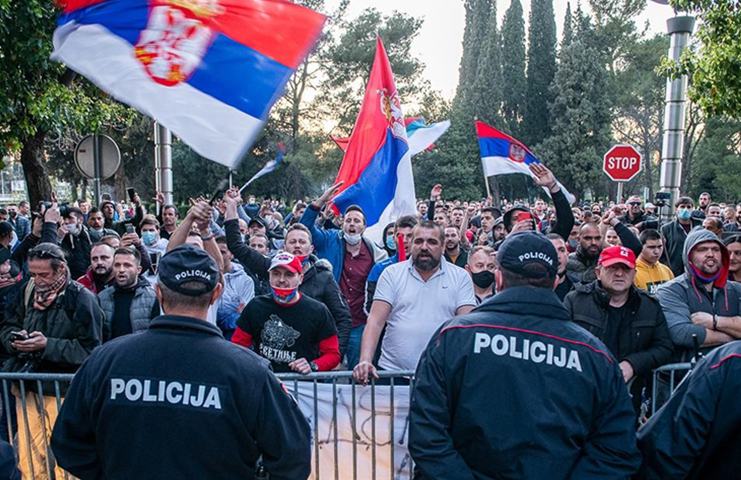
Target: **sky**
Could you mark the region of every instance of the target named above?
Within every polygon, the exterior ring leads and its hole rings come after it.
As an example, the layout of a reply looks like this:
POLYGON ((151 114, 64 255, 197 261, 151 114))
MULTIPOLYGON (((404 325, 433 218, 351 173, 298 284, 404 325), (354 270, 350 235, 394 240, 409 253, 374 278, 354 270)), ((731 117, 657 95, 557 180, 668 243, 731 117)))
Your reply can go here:
MULTIPOLYGON (((349 17, 353 18, 366 8, 373 7, 386 14, 396 10, 424 20, 420 33, 413 42, 412 51, 425 65, 424 77, 430 81, 434 89, 438 90, 445 99, 452 99, 457 85, 459 64, 462 52, 462 42, 465 23, 463 0, 351 0, 348 11, 349 17)), ((666 33, 666 20, 675 15, 671 7, 655 3, 647 0, 647 6, 636 22, 640 29, 647 23, 649 34, 666 33)), ((559 39, 568 0, 553 0, 559 39)), ((510 0, 499 0, 497 4, 500 27, 501 20, 510 4, 510 0)), ((526 24, 529 15, 530 0, 522 0, 526 24)), ((576 1, 572 1, 572 9, 576 8, 576 1)))

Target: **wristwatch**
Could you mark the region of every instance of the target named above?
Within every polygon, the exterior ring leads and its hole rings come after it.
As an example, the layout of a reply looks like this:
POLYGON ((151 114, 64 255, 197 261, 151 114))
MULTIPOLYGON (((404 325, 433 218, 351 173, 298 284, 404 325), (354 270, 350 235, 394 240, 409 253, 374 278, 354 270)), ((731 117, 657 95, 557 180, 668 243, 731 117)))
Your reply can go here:
POLYGON ((206 236, 201 236, 202 241, 204 241, 204 242, 212 239, 214 236, 213 232, 209 232, 206 236))
POLYGON ((317 372, 318 370, 318 365, 314 362, 313 361, 309 363, 309 367, 310 366, 312 372, 317 372))

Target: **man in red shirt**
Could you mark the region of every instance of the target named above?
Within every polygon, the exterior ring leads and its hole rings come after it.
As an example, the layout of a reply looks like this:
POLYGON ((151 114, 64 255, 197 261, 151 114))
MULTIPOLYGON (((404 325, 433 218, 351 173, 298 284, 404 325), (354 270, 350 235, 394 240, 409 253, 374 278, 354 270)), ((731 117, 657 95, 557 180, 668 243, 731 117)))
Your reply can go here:
POLYGON ((255 352, 270 361, 274 372, 295 372, 306 374, 317 371, 328 371, 334 369, 340 361, 338 336, 332 315, 324 304, 300 293, 298 287, 303 279, 302 266, 299 258, 289 253, 281 251, 276 254, 269 269, 269 279, 271 294, 256 297, 247 304, 240 317, 232 341, 248 348, 253 347, 255 352))

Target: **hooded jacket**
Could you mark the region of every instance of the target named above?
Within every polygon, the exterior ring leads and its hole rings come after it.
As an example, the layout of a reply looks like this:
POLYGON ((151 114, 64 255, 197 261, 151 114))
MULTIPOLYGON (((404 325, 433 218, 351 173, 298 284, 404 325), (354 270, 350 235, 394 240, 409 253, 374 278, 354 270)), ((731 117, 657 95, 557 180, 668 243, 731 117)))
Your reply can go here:
POLYGON ((226 339, 230 339, 233 332, 236 328, 236 324, 242 311, 238 308, 241 302, 244 306, 255 297, 255 284, 253 280, 245 271, 243 267, 235 262, 232 262, 232 268, 231 272, 224 272, 224 289, 216 304, 218 313, 217 318, 217 324, 224 334, 226 339))
MULTIPOLYGON (((720 316, 737 317, 741 312, 741 284, 728 281, 730 259, 728 251, 715 234, 700 227, 691 231, 684 244, 683 256, 685 272, 671 281, 661 285, 656 292, 665 314, 671 337, 681 361, 686 361, 694 355, 694 344, 692 336, 696 334, 698 346, 706 341, 707 329, 692 322, 691 315, 697 312, 704 312, 720 316), (692 250, 699 244, 708 241, 716 242, 721 247, 722 263, 720 275, 713 283, 713 290, 709 293, 691 271, 689 257, 692 250)), ((709 352, 713 347, 700 348, 701 353, 709 352)))
MULTIPOLYGON (((631 285, 628 299, 623 314, 630 317, 629 328, 618 333, 621 340, 619 344, 626 349, 622 352, 612 352, 619 362, 628 361, 632 366, 637 377, 650 372, 654 368, 670 362, 672 357, 672 343, 661 306, 656 298, 631 285)), ((588 285, 577 284, 574 290, 566 296, 564 304, 576 323, 603 341, 605 336, 609 319, 609 308, 610 296, 602 287, 598 280, 588 285)))
POLYGON ((80 225, 80 234, 76 235, 69 233, 62 238, 61 247, 65 253, 72 278, 75 279, 84 275, 90 265, 90 253, 93 242, 87 228, 83 225, 80 225))
MULTIPOLYGON (((666 245, 665 254, 668 261, 667 265, 671 268, 676 278, 684 273, 684 258, 683 254, 685 242, 688 235, 677 219, 661 226, 661 232, 666 240, 666 245)), ((702 220, 693 216, 690 220, 691 228, 701 226, 702 220)))

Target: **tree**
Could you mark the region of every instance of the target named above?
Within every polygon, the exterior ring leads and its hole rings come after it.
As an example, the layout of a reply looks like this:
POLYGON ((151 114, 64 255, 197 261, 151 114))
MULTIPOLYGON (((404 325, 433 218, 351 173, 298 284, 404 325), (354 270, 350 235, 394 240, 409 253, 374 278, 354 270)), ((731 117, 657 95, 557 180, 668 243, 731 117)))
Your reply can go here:
POLYGON ((686 192, 697 198, 702 191, 708 191, 713 198, 728 202, 737 202, 741 197, 741 134, 741 122, 716 116, 708 119, 705 125, 705 133, 699 143, 691 165, 694 182, 693 188, 686 192))
POLYGON ((609 147, 611 138, 610 122, 611 118, 610 103, 606 93, 608 75, 601 55, 594 45, 593 32, 587 20, 580 22, 580 27, 575 31, 574 42, 561 51, 561 61, 555 77, 551 93, 554 98, 549 109, 552 120, 552 135, 535 148, 535 153, 541 156, 559 179, 578 197, 582 192, 594 187, 601 175, 601 158, 609 147))
POLYGON ((502 115, 506 130, 517 139, 520 133, 520 124, 526 96, 525 68, 526 64, 525 45, 525 26, 522 7, 519 0, 512 0, 510 6, 505 14, 502 25, 502 53, 502 115))
POLYGON ((694 48, 686 48, 679 62, 666 61, 662 72, 677 77, 685 74, 690 76, 691 80, 688 92, 689 97, 710 115, 726 115, 732 118, 741 119, 741 89, 739 61, 741 57, 741 10, 736 0, 670 0, 671 5, 677 10, 695 13, 699 19, 694 48))
POLYGON ((563 35, 561 45, 562 49, 570 45, 573 41, 573 20, 571 10, 571 2, 567 3, 567 8, 564 19, 563 30, 563 35))
POLYGON ((551 125, 548 105, 553 102, 553 92, 550 88, 556 74, 556 26, 553 8, 552 0, 533 0, 531 6, 528 35, 529 39, 527 58, 527 86, 525 106, 522 125, 522 141, 529 145, 537 144, 549 136, 551 125))
POLYGON ((496 2, 490 4, 490 10, 487 14, 487 28, 484 32, 483 44, 480 49, 478 66, 470 94, 470 107, 474 117, 491 124, 496 124, 500 122, 502 72, 501 67, 501 39, 497 25, 497 13, 496 2))
POLYGON ((46 0, 9 1, 0 0, 0 93, 0 157, 10 153, 20 152, 20 160, 24 170, 29 197, 32 204, 51 197, 51 185, 44 162, 44 143, 48 133, 56 133, 68 127, 89 133, 114 119, 121 111, 118 104, 113 102, 83 79, 74 79, 73 72, 65 70, 64 66, 50 60, 52 49, 52 34, 54 30, 57 11, 53 3, 46 0))

